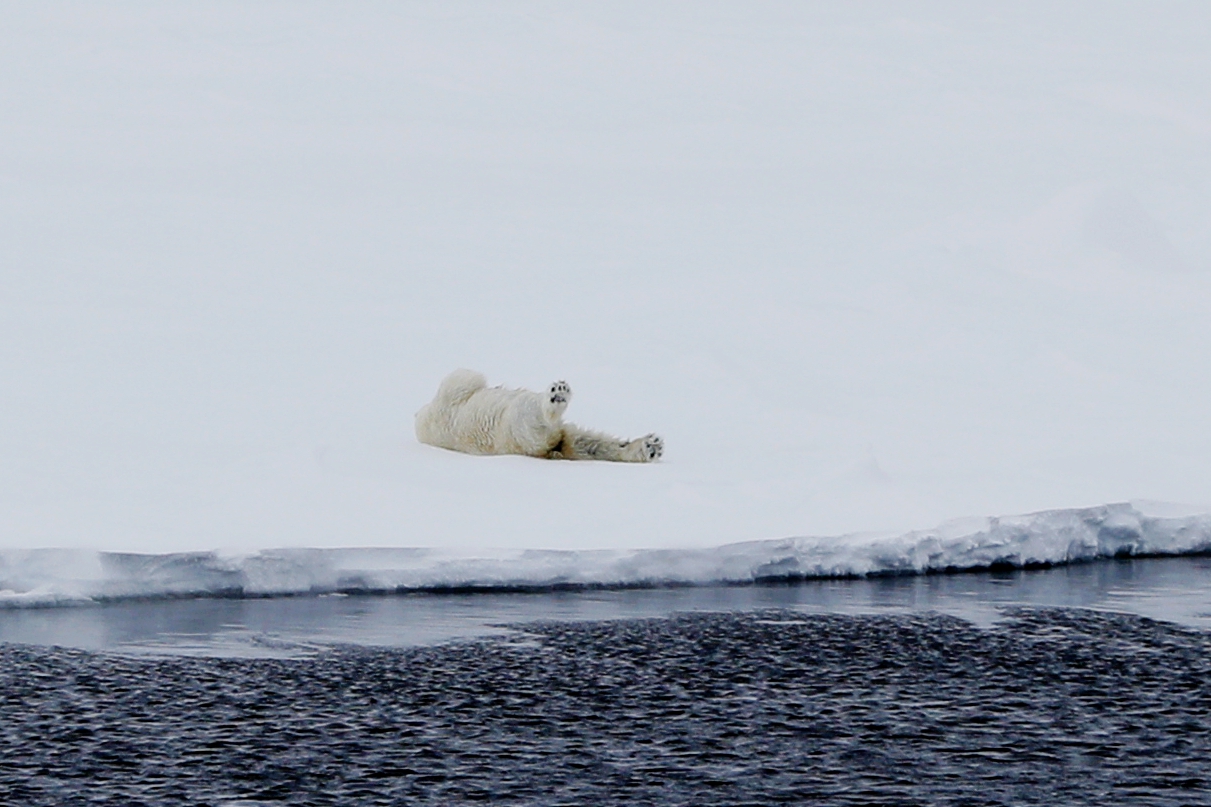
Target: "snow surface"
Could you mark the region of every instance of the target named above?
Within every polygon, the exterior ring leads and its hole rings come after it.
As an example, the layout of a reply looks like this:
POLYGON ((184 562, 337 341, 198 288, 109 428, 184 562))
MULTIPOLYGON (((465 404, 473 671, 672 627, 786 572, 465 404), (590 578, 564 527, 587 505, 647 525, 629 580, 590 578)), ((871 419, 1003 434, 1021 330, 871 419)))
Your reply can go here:
MULTIPOLYGON (((134 592, 237 584, 250 590, 323 587, 383 562, 384 585, 468 579, 729 579, 790 557, 802 572, 928 567, 933 538, 736 543, 877 530, 898 534, 960 515, 1038 511, 1137 499, 1207 503, 1211 452, 1211 58, 1208 4, 797 3, 195 3, 10 3, 0 10, 0 541, 14 596, 33 596, 41 563, 51 587, 79 579, 81 597, 129 584, 134 592), (665 461, 640 467, 462 456, 415 444, 411 416, 458 366, 482 370, 492 382, 537 388, 562 377, 576 390, 568 418, 627 437, 656 431, 666 439, 665 461), (278 547, 429 547, 431 552, 312 552, 278 547), (446 556, 484 562, 483 571, 443 571, 446 556), (599 553, 517 555, 520 550, 603 550, 599 553)), ((1063 536, 1029 532, 1021 556, 1067 557, 1063 536)), ((976 545, 936 561, 985 562, 976 545)))
POLYGON ((754 541, 701 549, 611 550, 580 551, 519 550, 489 554, 435 549, 280 549, 235 556, 204 552, 152 555, 56 549, 0 551, 0 607, 84 604, 98 600, 170 596, 258 596, 451 589, 551 589, 562 587, 735 583, 1049 565, 1137 555, 1178 555, 1211 552, 1211 515, 1156 515, 1145 505, 1124 504, 1077 510, 1060 510, 1012 517, 957 520, 934 529, 887 536, 867 535, 754 541))

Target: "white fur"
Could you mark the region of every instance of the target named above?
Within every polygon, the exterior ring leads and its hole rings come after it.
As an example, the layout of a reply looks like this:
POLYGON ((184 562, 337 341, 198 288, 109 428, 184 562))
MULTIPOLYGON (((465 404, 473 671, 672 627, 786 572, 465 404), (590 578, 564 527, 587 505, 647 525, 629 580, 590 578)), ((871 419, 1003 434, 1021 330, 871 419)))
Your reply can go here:
POLYGON ((663 454, 662 438, 652 434, 631 440, 624 440, 563 422, 562 416, 571 398, 571 390, 564 381, 553 382, 543 394, 521 389, 488 388, 483 374, 462 368, 449 374, 441 383, 433 400, 416 414, 416 436, 421 443, 473 454, 515 454, 554 459, 589 459, 651 463, 663 454))

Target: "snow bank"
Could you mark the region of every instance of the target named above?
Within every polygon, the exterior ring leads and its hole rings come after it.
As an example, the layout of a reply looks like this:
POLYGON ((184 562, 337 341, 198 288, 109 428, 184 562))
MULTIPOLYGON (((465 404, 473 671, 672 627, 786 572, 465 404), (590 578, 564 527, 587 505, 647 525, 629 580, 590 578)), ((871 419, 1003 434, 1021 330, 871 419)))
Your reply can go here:
POLYGON ((63 605, 124 598, 191 596, 273 596, 335 592, 394 592, 447 590, 551 589, 602 586, 652 586, 676 584, 744 583, 829 577, 904 574, 1061 564, 1124 556, 1193 554, 1211 551, 1211 514, 1182 513, 1137 503, 953 521, 933 529, 894 535, 851 535, 835 537, 804 537, 738 543, 703 549, 669 549, 574 551, 529 550, 463 554, 435 549, 278 549, 237 556, 206 552, 153 555, 72 550, 0 551, 0 606, 63 605))

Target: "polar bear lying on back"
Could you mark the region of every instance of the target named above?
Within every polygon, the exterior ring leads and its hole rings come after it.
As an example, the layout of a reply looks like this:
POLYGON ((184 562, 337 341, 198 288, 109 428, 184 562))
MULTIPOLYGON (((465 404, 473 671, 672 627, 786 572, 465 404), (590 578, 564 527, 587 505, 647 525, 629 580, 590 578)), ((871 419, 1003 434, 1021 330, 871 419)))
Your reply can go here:
POLYGON ((563 422, 562 417, 571 397, 571 391, 565 381, 553 382, 544 393, 487 386, 484 375, 461 368, 449 374, 441 383, 434 399, 417 413, 415 427, 418 440, 426 444, 473 454, 517 454, 554 459, 652 462, 663 454, 663 439, 653 434, 631 440, 624 440, 563 422))

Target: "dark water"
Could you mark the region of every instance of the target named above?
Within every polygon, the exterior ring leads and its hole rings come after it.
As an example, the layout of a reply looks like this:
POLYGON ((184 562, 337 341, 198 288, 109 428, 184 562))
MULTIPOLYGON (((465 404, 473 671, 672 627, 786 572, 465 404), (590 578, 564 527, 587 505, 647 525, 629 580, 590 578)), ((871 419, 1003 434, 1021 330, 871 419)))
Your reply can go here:
POLYGON ((306 658, 149 657, 19 645, 0 646, 0 802, 7 805, 498 804, 708 805, 713 804, 1211 804, 1211 634, 1138 616, 1067 608, 1013 608, 989 628, 938 613, 841 614, 782 609, 623 620, 529 623, 523 633, 441 645, 398 648, 342 647, 306 658))
POLYGON ((375 646, 411 646, 503 633, 497 625, 535 620, 593 620, 663 616, 689 611, 741 611, 762 608, 789 608, 811 613, 880 614, 932 611, 957 616, 981 626, 993 625, 1008 605, 1080 607, 1127 612, 1211 630, 1211 557, 1098 562, 1039 571, 810 582, 794 585, 514 594, 323 597, 235 600, 212 599, 114 603, 98 607, 0 610, 0 642, 17 642, 136 654, 182 654, 239 657, 302 657, 339 643, 375 646))
POLYGON ((129 602, 90 607, 0 611, 0 805, 517 804, 1211 804, 1211 558, 1099 562, 1044 571, 808 583, 800 585, 498 595, 347 597, 129 602))

